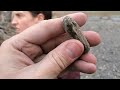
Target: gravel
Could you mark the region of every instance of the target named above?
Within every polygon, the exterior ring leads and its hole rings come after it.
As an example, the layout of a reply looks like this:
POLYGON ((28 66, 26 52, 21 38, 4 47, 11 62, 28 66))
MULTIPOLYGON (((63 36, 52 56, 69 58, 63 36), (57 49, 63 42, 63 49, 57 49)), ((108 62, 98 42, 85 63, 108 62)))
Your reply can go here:
POLYGON ((87 74, 81 73, 81 79, 116 79, 120 78, 120 16, 116 16, 104 17, 94 16, 96 17, 89 17, 87 22, 83 28, 82 26, 83 30, 92 30, 100 34, 102 40, 101 44, 100 44, 97 46, 93 48, 91 48, 91 52, 97 57, 97 71, 93 74, 87 74))

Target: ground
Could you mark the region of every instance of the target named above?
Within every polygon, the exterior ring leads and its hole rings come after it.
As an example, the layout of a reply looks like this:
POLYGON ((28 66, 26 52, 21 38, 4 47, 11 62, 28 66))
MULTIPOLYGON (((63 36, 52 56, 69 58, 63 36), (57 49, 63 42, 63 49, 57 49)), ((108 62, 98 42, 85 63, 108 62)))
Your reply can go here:
POLYGON ((84 25, 84 30, 88 30, 90 29, 99 33, 101 37, 102 41, 100 45, 95 47, 96 48, 92 48, 91 50, 95 55, 97 58, 97 69, 96 73, 90 75, 86 74, 82 74, 81 78, 84 79, 112 79, 116 79, 120 78, 120 16, 103 17, 99 17, 99 16, 97 17, 89 17, 89 19, 85 26, 84 25))

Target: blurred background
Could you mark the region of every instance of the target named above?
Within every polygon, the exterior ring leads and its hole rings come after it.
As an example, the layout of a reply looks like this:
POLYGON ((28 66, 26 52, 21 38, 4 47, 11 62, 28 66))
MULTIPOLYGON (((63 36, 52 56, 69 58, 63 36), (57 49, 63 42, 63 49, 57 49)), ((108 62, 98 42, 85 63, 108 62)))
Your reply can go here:
MULTIPOLYGON (((101 44, 93 48, 91 48, 91 52, 96 56, 97 60, 97 71, 93 74, 89 74, 81 73, 81 79, 119 79, 120 77, 120 11, 80 11, 86 13, 88 16, 88 20, 85 25, 80 28, 84 31, 87 31, 92 30, 100 34, 102 40, 101 44)), ((5 40, 15 35, 15 30, 11 27, 10 23, 11 11, 0 11, 0 44, 5 40)), ((53 11, 53 18, 61 17, 62 16, 72 13, 81 12, 79 11, 53 11)))

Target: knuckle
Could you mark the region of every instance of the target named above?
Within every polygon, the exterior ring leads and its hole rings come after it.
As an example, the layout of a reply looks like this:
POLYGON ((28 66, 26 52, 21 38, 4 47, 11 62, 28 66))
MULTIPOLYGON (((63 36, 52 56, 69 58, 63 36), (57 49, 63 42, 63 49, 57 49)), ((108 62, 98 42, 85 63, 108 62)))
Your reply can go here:
POLYGON ((56 66, 57 67, 61 70, 63 70, 67 67, 68 63, 67 65, 67 61, 64 56, 65 55, 63 55, 60 53, 56 51, 52 53, 51 52, 52 61, 56 66))

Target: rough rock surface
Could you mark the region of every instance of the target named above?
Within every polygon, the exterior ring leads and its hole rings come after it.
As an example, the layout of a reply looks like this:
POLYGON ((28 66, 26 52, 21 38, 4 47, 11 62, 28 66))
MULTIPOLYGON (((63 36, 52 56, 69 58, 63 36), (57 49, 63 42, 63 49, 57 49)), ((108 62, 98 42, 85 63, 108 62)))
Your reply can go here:
POLYGON ((11 11, 0 11, 0 44, 5 40, 9 38, 15 34, 15 32, 13 28, 12 28, 10 24, 11 16, 11 11))

